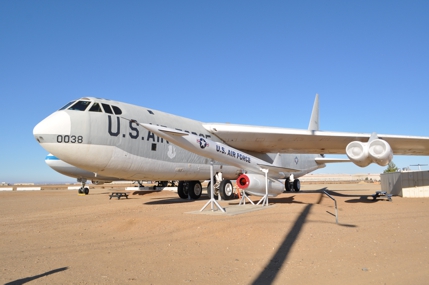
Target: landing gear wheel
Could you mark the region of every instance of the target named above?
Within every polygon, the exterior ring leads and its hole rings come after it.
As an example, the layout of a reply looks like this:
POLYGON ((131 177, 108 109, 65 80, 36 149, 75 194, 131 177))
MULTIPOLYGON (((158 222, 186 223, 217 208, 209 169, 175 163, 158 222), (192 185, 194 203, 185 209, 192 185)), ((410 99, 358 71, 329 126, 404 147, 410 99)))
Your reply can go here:
POLYGON ((289 178, 288 177, 285 181, 285 190, 286 192, 290 192, 292 187, 291 188, 291 183, 289 178))
POLYGON ((78 178, 77 181, 80 182, 81 182, 81 186, 78 190, 78 194, 83 194, 88 195, 89 192, 89 188, 87 187, 85 187, 87 180, 87 179, 82 178, 78 178))
POLYGON ((293 183, 293 187, 295 191, 296 192, 300 191, 300 181, 299 179, 295 179, 293 183))
MULTIPOLYGON (((207 194, 210 199, 211 197, 211 181, 210 181, 207 186, 207 194)), ((216 189, 214 189, 214 196, 213 194, 214 199, 218 199, 218 195, 216 195, 216 189)))
POLYGON ((219 187, 219 191, 222 198, 222 199, 226 200, 230 200, 234 198, 235 195, 233 186, 230 180, 222 180, 219 187))
POLYGON ((184 181, 179 181, 178 188, 178 193, 179 197, 183 199, 187 199, 188 197, 188 191, 187 186, 189 185, 187 185, 188 183, 184 181))
POLYGON ((190 181, 188 184, 188 192, 191 199, 199 199, 202 193, 202 187, 200 182, 198 181, 190 181))

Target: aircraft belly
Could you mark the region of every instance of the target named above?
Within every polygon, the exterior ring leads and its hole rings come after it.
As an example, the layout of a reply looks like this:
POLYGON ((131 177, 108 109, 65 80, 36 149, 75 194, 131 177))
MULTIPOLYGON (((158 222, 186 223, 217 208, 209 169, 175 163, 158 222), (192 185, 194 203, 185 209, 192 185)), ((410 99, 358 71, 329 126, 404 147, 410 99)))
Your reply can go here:
POLYGON ((51 153, 63 161, 72 165, 79 168, 89 171, 97 173, 102 171, 106 166, 109 162, 111 156, 114 149, 114 147, 101 145, 77 144, 46 143, 41 145, 51 153))
MULTIPOLYGON (((132 180, 202 180, 210 178, 210 165, 202 163, 170 162, 163 159, 149 158, 143 156, 139 156, 128 153, 116 147, 112 155, 112 159, 101 173, 104 175, 119 177, 132 180)), ((227 167, 223 166, 221 171, 223 171, 225 177, 232 177, 236 178, 238 170, 233 167, 227 167)), ((215 171, 220 171, 220 165, 214 165, 215 171)))
MULTIPOLYGON (((154 158, 148 158, 131 154, 117 147, 101 145, 88 145, 84 144, 76 145, 69 145, 51 144, 47 149, 62 160, 72 165, 97 174, 97 176, 101 176, 114 177, 120 179, 133 180, 204 180, 210 178, 210 166, 208 161, 207 164, 201 163, 177 163, 161 160, 154 158), (56 153, 62 156, 57 156, 56 153)), ((214 170, 224 172, 224 178, 235 179, 239 170, 237 168, 228 166, 222 166, 218 165, 214 165, 214 170)))

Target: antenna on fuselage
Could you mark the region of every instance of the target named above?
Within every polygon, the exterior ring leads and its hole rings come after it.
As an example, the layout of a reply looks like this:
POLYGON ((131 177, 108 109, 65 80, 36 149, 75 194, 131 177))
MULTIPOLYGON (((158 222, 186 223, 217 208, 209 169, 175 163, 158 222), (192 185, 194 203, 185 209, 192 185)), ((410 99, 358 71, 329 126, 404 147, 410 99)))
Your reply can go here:
POLYGON ((319 130, 319 96, 317 93, 314 102, 311 116, 308 128, 308 130, 312 131, 316 131, 319 130))

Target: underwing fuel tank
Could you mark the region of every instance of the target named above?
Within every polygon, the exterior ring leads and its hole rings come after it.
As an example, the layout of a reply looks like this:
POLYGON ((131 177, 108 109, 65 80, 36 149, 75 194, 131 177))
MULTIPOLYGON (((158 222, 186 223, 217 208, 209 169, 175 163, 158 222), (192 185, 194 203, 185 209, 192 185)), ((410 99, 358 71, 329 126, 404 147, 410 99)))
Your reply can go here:
MULTIPOLYGON (((247 193, 255 195, 259 195, 264 194, 265 189, 266 185, 265 178, 263 175, 255 174, 241 174, 237 179, 237 185, 240 189, 244 189, 247 193)), ((284 191, 284 184, 279 181, 275 179, 268 179, 268 188, 272 194, 268 196, 276 196, 284 191)))

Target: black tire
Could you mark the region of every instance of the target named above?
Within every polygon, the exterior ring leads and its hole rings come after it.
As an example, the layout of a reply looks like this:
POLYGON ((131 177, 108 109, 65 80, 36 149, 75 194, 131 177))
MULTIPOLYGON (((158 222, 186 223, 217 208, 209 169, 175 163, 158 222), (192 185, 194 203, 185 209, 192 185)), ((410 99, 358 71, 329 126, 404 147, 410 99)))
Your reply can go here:
POLYGON ((230 180, 222 180, 220 184, 219 190, 220 196, 221 194, 222 199, 226 200, 230 200, 234 198, 235 197, 234 188, 230 180))
MULTIPOLYGON (((207 194, 210 199, 211 197, 211 182, 210 180, 207 186, 207 194)), ((213 195, 214 199, 218 200, 216 199, 218 199, 218 195, 215 194, 213 195)))
POLYGON ((202 193, 202 186, 200 182, 198 181, 191 181, 187 184, 189 185, 188 191, 191 198, 192 199, 199 199, 202 193))
POLYGON ((83 193, 86 195, 90 194, 89 193, 89 189, 90 188, 86 187, 83 189, 83 193))
POLYGON ((285 190, 286 192, 290 192, 292 187, 291 186, 290 180, 288 177, 285 181, 285 190))
POLYGON ((299 179, 295 179, 293 183, 293 187, 295 192, 301 191, 300 190, 300 181, 299 179))
POLYGON ((178 190, 178 193, 179 197, 183 199, 187 199, 188 198, 187 183, 184 182, 186 181, 179 181, 177 192, 178 190))
POLYGON ((78 194, 83 194, 84 192, 83 187, 82 187, 78 189, 78 194))

